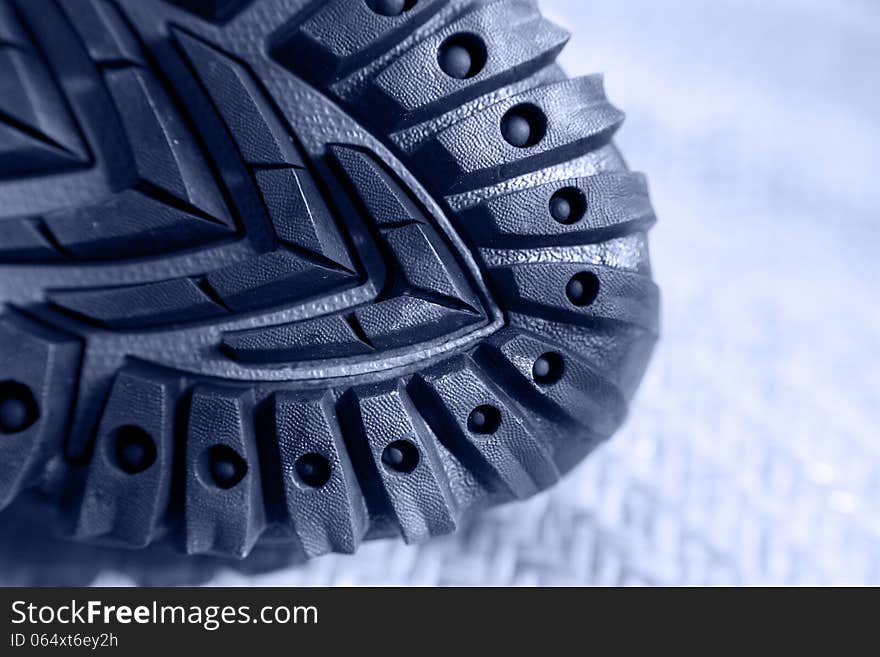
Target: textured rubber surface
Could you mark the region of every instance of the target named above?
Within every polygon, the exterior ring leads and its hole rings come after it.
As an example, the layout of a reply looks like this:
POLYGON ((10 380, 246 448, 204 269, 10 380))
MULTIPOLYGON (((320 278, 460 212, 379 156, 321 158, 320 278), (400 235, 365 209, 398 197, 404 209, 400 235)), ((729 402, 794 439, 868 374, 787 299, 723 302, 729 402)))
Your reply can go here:
POLYGON ((190 552, 245 556, 259 540, 288 543, 304 556, 354 551, 363 539, 398 534, 410 542, 453 531, 465 512, 534 493, 550 485, 619 426, 657 337, 658 295, 650 274, 645 233, 654 220, 643 176, 629 172, 610 140, 623 117, 606 99, 598 76, 568 80, 553 62, 568 34, 543 19, 531 0, 328 0, 0 0, 0 301, 0 507, 27 490, 35 491, 73 537, 136 547, 168 539, 190 552))

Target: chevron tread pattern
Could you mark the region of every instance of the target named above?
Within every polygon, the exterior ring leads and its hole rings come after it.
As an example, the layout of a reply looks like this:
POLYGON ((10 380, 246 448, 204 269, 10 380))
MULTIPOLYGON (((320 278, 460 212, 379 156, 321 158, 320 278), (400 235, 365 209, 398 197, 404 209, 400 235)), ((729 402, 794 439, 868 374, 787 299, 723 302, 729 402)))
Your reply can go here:
POLYGON ((533 0, 425 0, 397 5, 356 0, 0 0, 0 334, 0 508, 25 493, 61 510, 63 532, 79 540, 137 547, 168 540, 189 553, 244 557, 260 542, 284 543, 303 557, 356 550, 363 540, 394 534, 412 543, 455 530, 469 511, 534 494, 548 487, 620 426, 658 334, 659 294, 651 276, 646 233, 655 220, 644 176, 628 171, 611 139, 624 117, 606 98, 600 76, 568 80, 554 63, 569 35, 542 17, 533 0))

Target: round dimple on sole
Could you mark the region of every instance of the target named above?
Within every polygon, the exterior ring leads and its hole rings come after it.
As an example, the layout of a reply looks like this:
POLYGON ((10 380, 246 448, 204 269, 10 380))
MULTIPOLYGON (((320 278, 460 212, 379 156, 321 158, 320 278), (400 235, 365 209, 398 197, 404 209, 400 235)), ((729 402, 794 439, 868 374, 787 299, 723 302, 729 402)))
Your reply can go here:
POLYGON ((586 213, 587 206, 585 197, 582 191, 574 187, 566 187, 558 191, 552 196, 549 206, 551 217, 559 223, 568 225, 576 223, 582 219, 586 213))
POLYGON ((15 434, 24 431, 32 426, 39 418, 39 407, 30 388, 24 384, 14 381, 0 382, 0 431, 4 434, 15 434))
POLYGON ((388 17, 398 16, 411 10, 417 4, 417 0, 366 0, 367 6, 377 14, 388 17))
POLYGON ((117 467, 124 472, 131 475, 143 472, 150 468, 156 460, 157 454, 155 443, 152 438, 146 431, 139 427, 131 425, 127 425, 116 429, 113 442, 114 448, 114 460, 117 467))
POLYGON ((540 108, 531 104, 520 104, 507 111, 501 121, 501 132, 504 139, 511 145, 518 148, 529 148, 535 146, 541 142, 546 134, 547 124, 546 116, 540 108))
POLYGON ((598 277, 592 272, 585 272, 581 272, 572 277, 566 287, 566 294, 570 302, 574 305, 580 307, 590 306, 598 296, 600 288, 600 283, 598 277))
POLYGON ((411 441, 405 440, 399 440, 391 443, 383 450, 381 460, 386 467, 398 473, 410 473, 417 467, 420 460, 419 450, 411 441))
POLYGON ((243 480, 248 470, 247 462, 233 449, 226 445, 214 445, 205 451, 199 465, 201 478, 204 483, 214 486, 220 489, 227 490, 234 488, 243 480))
POLYGON ((332 472, 331 466, 329 460, 321 454, 313 453, 309 453, 300 457, 295 464, 295 469, 296 475, 299 481, 306 486, 312 488, 322 488, 330 479, 332 472))
POLYGON ((442 43, 438 52, 438 62, 442 71, 450 77, 458 79, 466 79, 471 78, 479 74, 485 66, 488 55, 484 41, 476 35, 467 33, 459 33, 448 38, 442 43))
POLYGON ((547 352, 538 357, 533 364, 532 372, 534 380, 538 383, 544 385, 551 385, 559 381, 562 377, 564 373, 564 360, 562 356, 555 352, 547 352))
POLYGON ((467 423, 468 429, 473 433, 487 435, 495 433, 501 425, 501 413, 499 409, 491 405, 483 405, 476 408, 470 413, 467 423))

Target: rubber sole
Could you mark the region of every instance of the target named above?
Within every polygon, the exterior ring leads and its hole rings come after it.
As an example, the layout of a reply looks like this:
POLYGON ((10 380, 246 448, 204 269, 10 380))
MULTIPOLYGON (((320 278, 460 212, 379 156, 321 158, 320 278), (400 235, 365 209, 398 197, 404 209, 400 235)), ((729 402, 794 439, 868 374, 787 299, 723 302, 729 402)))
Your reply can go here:
POLYGON ((629 171, 611 140, 624 117, 606 99, 599 76, 569 80, 554 62, 569 35, 543 18, 532 0, 0 0, 0 399, 0 509, 25 491, 44 499, 47 519, 77 539, 137 547, 168 540, 191 552, 245 557, 258 541, 285 542, 307 558, 330 551, 354 552, 363 539, 398 534, 410 542, 453 531, 464 513, 535 493, 549 486, 620 426, 658 335, 658 291, 651 279, 646 232, 655 220, 644 177, 629 171))

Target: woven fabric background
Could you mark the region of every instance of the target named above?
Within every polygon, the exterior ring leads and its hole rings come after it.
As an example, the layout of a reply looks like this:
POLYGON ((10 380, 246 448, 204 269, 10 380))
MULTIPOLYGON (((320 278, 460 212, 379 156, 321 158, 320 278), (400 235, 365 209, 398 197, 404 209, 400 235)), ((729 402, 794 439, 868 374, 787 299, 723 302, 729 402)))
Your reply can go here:
POLYGON ((543 11, 575 34, 562 59, 571 75, 604 71, 610 97, 629 114, 618 140, 632 167, 649 173, 660 223, 651 237, 655 268, 664 296, 664 336, 625 430, 556 488, 528 502, 498 509, 473 520, 457 535, 412 548, 389 540, 365 545, 357 556, 328 556, 304 565, 285 564, 283 555, 261 553, 242 564, 178 557, 160 549, 133 554, 73 545, 45 538, 40 522, 19 508, 0 517, 0 584, 435 585, 754 584, 880 584, 880 183, 880 2, 868 0, 542 0, 543 11))

